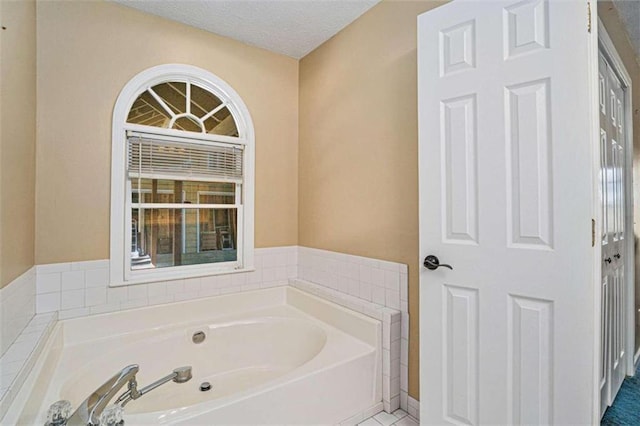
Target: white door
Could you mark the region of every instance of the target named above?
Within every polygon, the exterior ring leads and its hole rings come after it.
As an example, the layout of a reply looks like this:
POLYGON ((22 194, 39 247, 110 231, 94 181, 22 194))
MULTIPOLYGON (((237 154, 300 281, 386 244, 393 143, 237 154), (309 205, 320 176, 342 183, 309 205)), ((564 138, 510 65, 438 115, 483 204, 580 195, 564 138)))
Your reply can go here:
POLYGON ((599 56, 599 87, 601 178, 602 206, 602 220, 601 233, 602 258, 601 320, 602 332, 601 379, 600 383, 601 401, 601 414, 612 403, 624 379, 627 367, 626 338, 626 308, 625 260, 629 257, 626 253, 625 228, 625 136, 624 91, 623 86, 611 65, 601 52, 599 56))
POLYGON ((594 252, 592 221, 598 204, 593 185, 598 175, 593 149, 597 119, 597 94, 593 89, 597 72, 597 42, 588 30, 589 15, 586 1, 454 1, 418 17, 418 74, 420 197, 420 251, 422 258, 432 254, 454 269, 420 270, 421 421, 426 424, 591 424, 599 412, 594 402, 597 391, 596 313, 594 252))

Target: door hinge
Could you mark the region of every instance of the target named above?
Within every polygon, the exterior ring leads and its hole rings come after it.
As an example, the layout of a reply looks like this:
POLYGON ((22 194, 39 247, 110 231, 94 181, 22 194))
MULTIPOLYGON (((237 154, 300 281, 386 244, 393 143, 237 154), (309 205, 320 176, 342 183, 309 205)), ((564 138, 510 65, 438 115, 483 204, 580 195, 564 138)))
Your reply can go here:
POLYGON ((592 219, 592 227, 591 231, 592 241, 592 247, 595 247, 595 219, 592 219))
POLYGON ((591 2, 587 2, 587 19, 588 17, 587 27, 588 33, 591 33, 592 23, 591 2))

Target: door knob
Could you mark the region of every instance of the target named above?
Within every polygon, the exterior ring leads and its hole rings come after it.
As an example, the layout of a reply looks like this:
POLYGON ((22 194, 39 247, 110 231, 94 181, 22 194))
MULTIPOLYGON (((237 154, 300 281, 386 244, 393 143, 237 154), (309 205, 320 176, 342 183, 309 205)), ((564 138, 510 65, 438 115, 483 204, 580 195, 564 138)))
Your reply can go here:
POLYGON ((611 257, 607 257, 609 258, 605 258, 604 261, 605 262, 610 264, 612 261, 611 257))
POLYGON ((445 267, 450 269, 453 270, 452 266, 451 266, 447 264, 440 264, 439 260, 436 256, 432 255, 430 255, 425 258, 423 263, 424 267, 430 270, 435 270, 440 267, 445 267))
POLYGON ((621 256, 618 252, 617 254, 613 255, 614 258, 619 259, 621 258, 621 256))

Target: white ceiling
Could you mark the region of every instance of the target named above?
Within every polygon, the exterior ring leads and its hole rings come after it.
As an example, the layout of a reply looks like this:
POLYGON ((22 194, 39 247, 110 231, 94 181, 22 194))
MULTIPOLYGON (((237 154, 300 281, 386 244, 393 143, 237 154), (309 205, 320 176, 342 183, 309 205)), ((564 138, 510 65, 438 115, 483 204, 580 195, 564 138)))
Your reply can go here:
POLYGON ((634 47, 639 64, 640 62, 640 0, 614 0, 613 2, 620 15, 625 26, 630 39, 634 47))
POLYGON ((298 59, 303 57, 330 38, 381 0, 111 0, 118 3, 138 9, 145 12, 170 19, 298 59))

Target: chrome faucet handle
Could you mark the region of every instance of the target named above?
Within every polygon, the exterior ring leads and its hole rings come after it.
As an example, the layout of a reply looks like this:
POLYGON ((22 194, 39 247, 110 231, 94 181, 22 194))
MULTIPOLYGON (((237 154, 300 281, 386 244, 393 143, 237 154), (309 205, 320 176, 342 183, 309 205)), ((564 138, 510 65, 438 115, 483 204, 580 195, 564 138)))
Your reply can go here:
POLYGON ((106 407, 124 385, 130 383, 131 379, 135 379, 135 375, 139 370, 139 366, 135 364, 126 367, 104 383, 97 389, 86 399, 80 405, 67 421, 68 426, 95 426, 100 424, 99 418, 106 407))
POLYGON ((65 425, 68 419, 72 413, 72 407, 70 401, 66 400, 61 400, 52 404, 49 408, 47 413, 47 417, 46 421, 45 426, 58 426, 65 425))
POLYGON ((121 405, 113 404, 105 408, 100 417, 99 422, 99 426, 120 426, 124 425, 124 421, 123 417, 124 411, 121 405))

